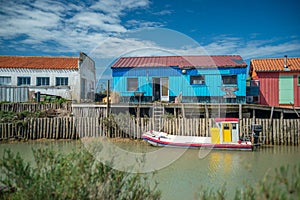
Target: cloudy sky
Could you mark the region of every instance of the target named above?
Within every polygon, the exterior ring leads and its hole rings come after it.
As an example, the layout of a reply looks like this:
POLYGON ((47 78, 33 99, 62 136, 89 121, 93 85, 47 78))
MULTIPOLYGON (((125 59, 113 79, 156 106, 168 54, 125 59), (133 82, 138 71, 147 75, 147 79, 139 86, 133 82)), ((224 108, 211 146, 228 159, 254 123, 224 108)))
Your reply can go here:
POLYGON ((98 74, 116 58, 123 55, 136 55, 181 54, 185 55, 206 54, 218 55, 229 54, 239 54, 249 63, 249 59, 264 57, 282 57, 286 54, 290 57, 300 57, 300 4, 299 0, 172 0, 88 0, 84 1, 76 0, 0 0, 1 4, 0 11, 0 55, 36 55, 65 56, 78 56, 81 50, 91 56, 96 62, 98 74))

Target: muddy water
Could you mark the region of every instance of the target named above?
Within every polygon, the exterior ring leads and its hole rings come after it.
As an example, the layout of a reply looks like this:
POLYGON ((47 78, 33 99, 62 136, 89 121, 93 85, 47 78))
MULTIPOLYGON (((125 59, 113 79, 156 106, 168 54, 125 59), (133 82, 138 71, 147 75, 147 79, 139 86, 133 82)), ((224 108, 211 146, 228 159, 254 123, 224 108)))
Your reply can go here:
MULTIPOLYGON (((245 183, 254 184, 268 173, 272 173, 274 169, 287 164, 292 165, 300 163, 300 147, 288 146, 275 146, 260 149, 252 152, 228 151, 208 151, 196 149, 192 149, 184 150, 183 154, 157 171, 155 177, 159 184, 159 187, 162 192, 162 199, 194 199, 197 192, 203 188, 216 188, 221 187, 225 184, 227 196, 229 197, 233 196, 236 188, 240 188, 245 183)), ((4 149, 9 148, 15 152, 19 152, 28 161, 34 163, 32 148, 50 148, 66 153, 80 148, 82 145, 81 141, 35 141, 33 142, 5 144, 0 144, 0 156, 2 156, 4 149)), ((116 140, 111 143, 122 150, 129 152, 156 152, 159 148, 149 146, 147 143, 128 140, 116 140)), ((168 151, 177 151, 169 147, 168 151)), ((153 162, 160 162, 159 159, 153 162)))

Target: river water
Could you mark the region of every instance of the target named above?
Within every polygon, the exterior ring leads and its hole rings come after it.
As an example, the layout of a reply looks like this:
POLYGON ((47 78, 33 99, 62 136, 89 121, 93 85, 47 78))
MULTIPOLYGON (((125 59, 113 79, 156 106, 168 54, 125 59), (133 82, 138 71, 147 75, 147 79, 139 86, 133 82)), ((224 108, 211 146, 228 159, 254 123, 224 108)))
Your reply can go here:
MULTIPOLYGON (((274 146, 272 147, 266 147, 252 152, 230 151, 219 151, 213 150, 211 151, 199 149, 188 149, 180 150, 177 157, 171 161, 163 162, 169 158, 160 157, 152 162, 157 162, 153 166, 160 166, 156 168, 152 168, 157 170, 154 179, 158 182, 158 186, 162 193, 162 199, 195 199, 195 195, 203 188, 211 188, 216 189, 225 185, 227 197, 233 197, 235 192, 236 188, 241 188, 245 183, 254 184, 268 173, 274 172, 274 169, 284 165, 292 165, 300 163, 300 146, 274 146)), ((5 148, 9 148, 15 152, 19 152, 25 160, 34 163, 32 148, 44 148, 48 147, 63 152, 69 152, 74 149, 78 149, 85 143, 80 141, 33 141, 22 143, 0 144, 0 156, 2 157, 5 148)), ((140 141, 126 140, 110 141, 114 146, 127 152, 152 152, 161 154, 161 148, 149 146, 147 143, 140 141)), ((178 151, 176 148, 167 148, 166 151, 174 153, 178 151)), ((170 157, 171 154, 164 154, 170 157)))

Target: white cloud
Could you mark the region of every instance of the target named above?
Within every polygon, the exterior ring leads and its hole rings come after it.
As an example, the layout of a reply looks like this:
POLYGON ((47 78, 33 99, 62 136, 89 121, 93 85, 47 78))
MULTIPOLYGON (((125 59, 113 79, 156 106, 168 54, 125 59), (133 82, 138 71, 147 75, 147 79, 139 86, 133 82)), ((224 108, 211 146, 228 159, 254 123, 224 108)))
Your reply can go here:
POLYGON ((72 23, 77 27, 79 27, 85 29, 92 29, 97 30, 100 32, 125 32, 126 30, 127 29, 120 24, 120 19, 106 15, 102 13, 98 13, 92 12, 88 11, 90 12, 83 12, 79 13, 72 18, 72 19, 68 21, 72 23))
POLYGON ((129 53, 135 51, 139 49, 158 48, 159 48, 154 42, 148 41, 139 40, 138 38, 125 38, 109 37, 102 42, 98 43, 96 47, 91 52, 92 56, 96 58, 115 58, 129 53))
MULTIPOLYGON (((63 1, 43 0, 25 0, 21 2, 14 0, 2 3, 1 7, 0 18, 1 22, 0 27, 0 40, 1 44, 9 43, 10 46, 16 42, 20 43, 14 47, 16 48, 26 45, 33 49, 45 52, 68 52, 75 53, 79 51, 89 51, 94 48, 95 44, 99 43, 106 38, 119 33, 126 32, 127 28, 122 25, 121 17, 132 10, 146 8, 151 3, 147 0, 101 0, 94 2, 77 2, 75 3, 63 1), (49 43, 56 44, 51 46, 49 43)), ((147 24, 149 27, 154 24, 147 24)), ((142 22, 146 25, 147 22, 142 22)))
POLYGON ((204 44, 202 47, 209 53, 207 54, 218 55, 235 54, 240 55, 246 60, 259 57, 272 57, 278 55, 282 56, 286 54, 294 56, 299 56, 300 48, 300 41, 295 39, 291 40, 284 41, 283 39, 279 38, 275 38, 267 40, 250 40, 246 41, 245 39, 241 38, 235 38, 222 36, 219 38, 214 38, 214 41, 208 44, 204 44))
MULTIPOLYGON (((201 45, 192 44, 187 40, 178 39, 178 34, 173 35, 168 32, 165 34, 156 33, 155 37, 161 37, 154 40, 149 36, 149 38, 127 36, 123 33, 127 33, 134 28, 157 27, 165 26, 162 22, 143 20, 123 17, 130 12, 142 9, 148 9, 151 4, 149 0, 113 0, 83 1, 69 2, 62 0, 24 0, 20 2, 16 0, 2 2, 0 13, 0 43, 2 48, 13 49, 22 52, 26 52, 28 48, 47 53, 59 52, 63 54, 68 53, 77 53, 81 51, 92 54, 95 58, 108 59, 112 59, 124 55, 136 56, 155 55, 217 55, 236 54, 240 55, 245 59, 249 59, 259 57, 267 57, 277 55, 282 55, 300 56, 295 54, 300 53, 300 42, 296 36, 287 40, 275 38, 268 40, 258 40, 255 33, 249 35, 250 40, 224 35, 211 39, 211 42, 201 43, 201 45), (171 40, 170 44, 179 44, 170 47, 162 42, 171 40)), ((164 10, 151 14, 156 15, 170 15, 172 11, 167 10, 164 10)), ((149 35, 145 34, 144 37, 149 35)))

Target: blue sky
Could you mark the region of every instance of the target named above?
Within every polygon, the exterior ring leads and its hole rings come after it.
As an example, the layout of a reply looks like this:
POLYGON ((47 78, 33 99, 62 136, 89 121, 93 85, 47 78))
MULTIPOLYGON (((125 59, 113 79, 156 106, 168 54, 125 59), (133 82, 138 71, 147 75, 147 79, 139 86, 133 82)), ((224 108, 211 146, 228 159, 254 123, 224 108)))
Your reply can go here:
POLYGON ((294 0, 172 0, 89 0, 85 1, 73 0, 69 1, 59 0, 0 0, 1 4, 0 13, 0 55, 39 55, 62 56, 78 56, 81 50, 91 56, 96 62, 98 77, 107 66, 116 58, 123 55, 155 55, 172 54, 191 55, 204 54, 219 55, 236 54, 240 55, 249 63, 250 59, 265 57, 282 57, 286 54, 290 57, 300 57, 300 0, 294 0))

